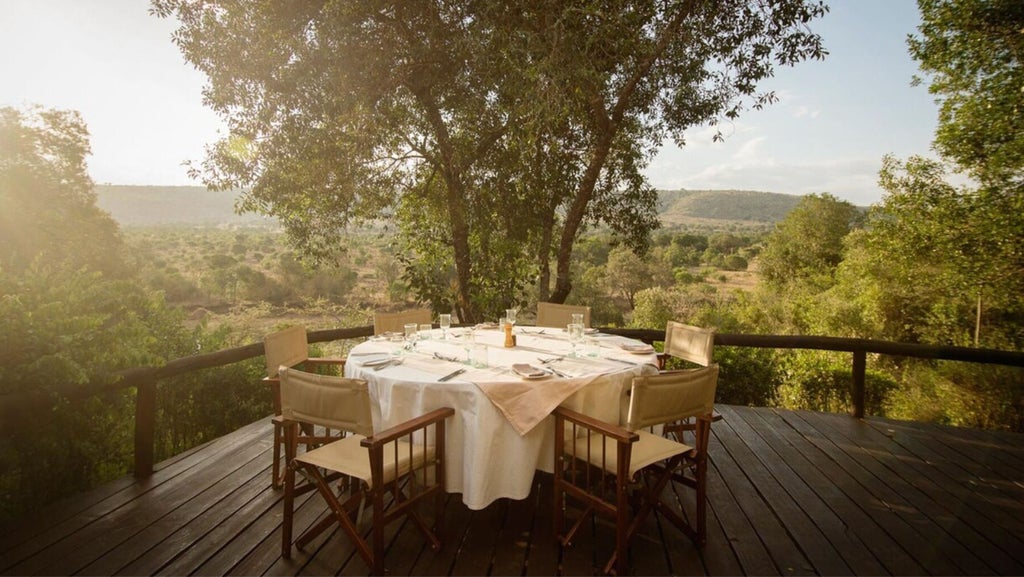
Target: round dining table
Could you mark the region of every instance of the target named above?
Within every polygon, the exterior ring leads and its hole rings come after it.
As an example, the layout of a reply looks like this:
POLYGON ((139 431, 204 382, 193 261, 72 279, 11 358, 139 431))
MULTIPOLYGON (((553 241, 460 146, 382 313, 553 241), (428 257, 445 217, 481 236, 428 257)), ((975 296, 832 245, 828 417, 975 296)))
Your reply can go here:
POLYGON ((344 376, 363 379, 369 384, 374 430, 378 432, 440 407, 452 407, 456 413, 446 424, 446 492, 459 493, 469 509, 480 510, 500 498, 523 499, 529 495, 536 470, 554 471, 554 410, 559 404, 611 423, 622 423, 626 394, 635 376, 658 373, 656 350, 637 340, 589 331, 582 342, 570 342, 565 330, 542 327, 516 326, 514 346, 506 347, 506 333, 491 324, 475 328, 421 331, 413 338, 392 334, 373 337, 350 350, 344 376))

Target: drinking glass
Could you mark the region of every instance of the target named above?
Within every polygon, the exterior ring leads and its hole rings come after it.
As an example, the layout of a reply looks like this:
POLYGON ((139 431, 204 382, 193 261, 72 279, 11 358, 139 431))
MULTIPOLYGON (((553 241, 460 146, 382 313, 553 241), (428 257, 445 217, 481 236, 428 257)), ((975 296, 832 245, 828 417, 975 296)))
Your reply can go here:
POLYGON ((432 325, 428 324, 420 324, 417 332, 419 340, 430 340, 432 333, 432 325))
POLYGON ((404 325, 404 331, 405 339, 407 344, 410 348, 414 348, 418 335, 417 336, 418 327, 418 323, 408 323, 404 325))
POLYGON ((397 359, 401 357, 405 346, 404 337, 402 334, 396 332, 392 332, 389 337, 390 347, 390 355, 393 359, 397 359))
POLYGON ((571 323, 575 324, 584 325, 584 317, 583 313, 571 313, 571 323))
POLYGON ((473 329, 469 327, 461 338, 463 346, 466 352, 466 360, 467 364, 472 365, 472 353, 475 346, 475 335, 473 329))
POLYGON ((572 357, 581 357, 577 350, 578 346, 584 341, 584 328, 582 323, 571 323, 567 325, 567 331, 569 336, 569 340, 572 345, 572 357))
POLYGON ((517 309, 513 308, 508 308, 510 309, 506 309, 506 313, 505 317, 508 323, 512 324, 514 326, 516 322, 517 309))
POLYGON ((477 344, 473 343, 469 351, 469 357, 470 365, 475 368, 486 368, 488 365, 488 348, 483 344, 477 344))
POLYGON ((452 317, 451 319, 451 314, 439 314, 439 325, 442 330, 442 339, 445 340, 447 339, 447 332, 451 325, 452 317))

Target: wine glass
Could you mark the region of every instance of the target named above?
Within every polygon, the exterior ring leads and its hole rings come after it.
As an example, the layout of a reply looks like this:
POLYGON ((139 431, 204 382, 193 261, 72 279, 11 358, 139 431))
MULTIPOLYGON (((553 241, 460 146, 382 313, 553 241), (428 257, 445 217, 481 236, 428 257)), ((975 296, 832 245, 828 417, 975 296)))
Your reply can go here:
POLYGON ((447 340, 447 332, 451 325, 452 315, 450 314, 439 314, 439 325, 442 330, 442 340, 447 340))

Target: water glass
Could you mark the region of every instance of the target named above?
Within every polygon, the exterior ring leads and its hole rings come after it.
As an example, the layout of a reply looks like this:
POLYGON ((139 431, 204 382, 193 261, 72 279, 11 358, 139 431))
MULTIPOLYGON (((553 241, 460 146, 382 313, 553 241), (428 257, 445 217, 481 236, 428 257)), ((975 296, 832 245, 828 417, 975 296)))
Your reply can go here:
POLYGON ((582 323, 571 323, 567 325, 567 331, 571 345, 572 343, 572 356, 576 357, 580 356, 577 351, 578 345, 582 344, 584 337, 584 328, 582 323))
POLYGON ((486 345, 482 344, 472 344, 469 354, 470 365, 475 368, 486 368, 488 365, 488 349, 486 345))
POLYGON ((447 339, 447 330, 451 327, 452 319, 452 314, 439 314, 439 325, 442 330, 442 339, 447 339))
POLYGON ((432 326, 429 324, 420 324, 417 332, 419 340, 430 340, 432 333, 432 326))
POLYGON ((475 346, 475 336, 473 331, 470 327, 462 336, 461 339, 463 347, 466 352, 466 363, 472 365, 472 352, 475 346))
POLYGON ((571 313, 571 324, 578 324, 584 326, 584 313, 571 313))
POLYGON ((404 326, 404 332, 406 343, 414 346, 417 339, 418 323, 406 323, 404 326))
POLYGON ((390 348, 390 356, 394 359, 401 358, 405 344, 403 335, 396 332, 391 333, 389 338, 390 348))

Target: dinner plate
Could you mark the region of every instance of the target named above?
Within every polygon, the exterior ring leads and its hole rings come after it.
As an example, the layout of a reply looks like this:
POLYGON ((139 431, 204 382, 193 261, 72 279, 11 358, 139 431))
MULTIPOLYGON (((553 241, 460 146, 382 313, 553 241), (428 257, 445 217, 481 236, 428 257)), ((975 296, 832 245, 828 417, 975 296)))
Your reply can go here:
POLYGON ((584 334, 590 334, 588 335, 596 334, 600 331, 596 328, 585 328, 584 330, 584 334))
POLYGON ((362 363, 362 366, 370 367, 374 367, 388 363, 394 360, 389 357, 384 357, 386 358, 376 359, 370 360, 362 363))
POLYGON ((652 346, 644 344, 643 345, 629 344, 623 344, 619 347, 625 351, 634 354, 650 354, 655 352, 655 350, 652 346))

